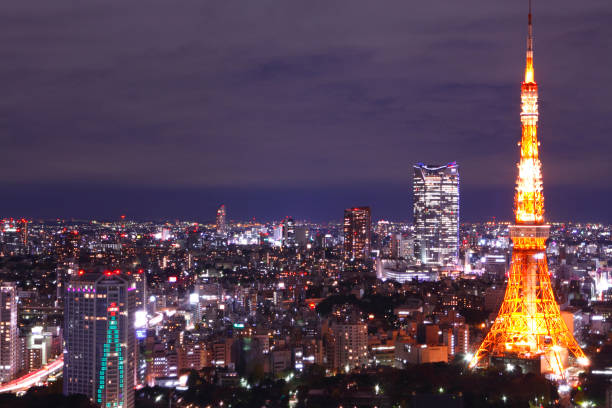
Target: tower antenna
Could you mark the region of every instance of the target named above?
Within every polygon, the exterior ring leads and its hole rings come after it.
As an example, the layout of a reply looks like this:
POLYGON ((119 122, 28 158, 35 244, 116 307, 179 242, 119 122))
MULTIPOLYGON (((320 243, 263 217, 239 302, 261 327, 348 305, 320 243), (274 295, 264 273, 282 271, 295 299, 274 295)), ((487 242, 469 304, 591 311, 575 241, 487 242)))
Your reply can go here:
POLYGON ((529 52, 533 52, 533 38, 532 17, 532 2, 533 1, 529 0, 529 4, 528 25, 528 42, 527 47, 529 52))

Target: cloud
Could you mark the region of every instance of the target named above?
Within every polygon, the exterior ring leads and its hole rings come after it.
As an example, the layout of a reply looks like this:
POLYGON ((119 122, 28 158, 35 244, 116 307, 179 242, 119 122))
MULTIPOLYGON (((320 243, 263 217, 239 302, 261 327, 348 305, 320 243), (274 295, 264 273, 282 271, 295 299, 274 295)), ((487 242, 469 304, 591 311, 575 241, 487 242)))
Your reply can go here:
MULTIPOLYGON (((465 187, 498 188, 513 183, 519 135, 519 85, 524 62, 525 8, 520 2, 450 1, 412 3, 398 0, 381 3, 366 1, 258 2, 140 1, 113 3, 97 0, 82 3, 36 0, 4 4, 0 11, 4 39, 0 44, 0 141, 4 157, 0 164, 0 183, 110 183, 121 186, 223 188, 351 185, 366 183, 409 183, 412 163, 459 161, 465 187)), ((609 79, 612 5, 606 0, 578 4, 567 0, 537 4, 535 9, 536 76, 541 88, 541 134, 545 184, 610 188, 607 153, 611 149, 609 113, 612 83, 609 79)))

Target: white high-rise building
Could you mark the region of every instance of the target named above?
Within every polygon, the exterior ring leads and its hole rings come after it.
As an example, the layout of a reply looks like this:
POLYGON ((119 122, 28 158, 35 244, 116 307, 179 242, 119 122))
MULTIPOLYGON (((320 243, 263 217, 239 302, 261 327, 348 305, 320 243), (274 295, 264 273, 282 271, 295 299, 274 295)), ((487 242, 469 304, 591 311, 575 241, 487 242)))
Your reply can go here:
POLYGON ((420 163, 414 166, 414 219, 416 236, 415 245, 415 255, 423 264, 428 265, 455 266, 458 262, 459 230, 459 170, 456 161, 445 165, 427 165, 420 163))
POLYGON ((17 304, 17 298, 16 287, 14 283, 6 282, 0 282, 0 382, 7 382, 13 379, 17 373, 18 365, 17 359, 18 345, 17 304))

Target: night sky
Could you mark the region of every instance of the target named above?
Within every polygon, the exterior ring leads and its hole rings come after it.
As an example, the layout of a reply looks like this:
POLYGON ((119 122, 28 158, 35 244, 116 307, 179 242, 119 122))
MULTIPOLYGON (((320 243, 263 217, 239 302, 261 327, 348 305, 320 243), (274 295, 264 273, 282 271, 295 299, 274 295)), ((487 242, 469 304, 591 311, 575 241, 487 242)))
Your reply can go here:
MULTIPOLYGON (((417 162, 438 163, 456 161, 460 164, 462 221, 510 220, 520 132, 519 108, 526 35, 527 1, 456 0, 424 1, 320 0, 308 1, 207 1, 10 0, 0 2, 0 216, 100 218, 171 219, 213 220, 216 205, 226 203, 229 219, 279 219, 286 215, 318 221, 339 220, 345 206, 372 205, 373 219, 412 220, 412 165, 417 162)), ((612 222, 612 1, 534 0, 535 72, 540 91, 540 139, 548 220, 612 222)))

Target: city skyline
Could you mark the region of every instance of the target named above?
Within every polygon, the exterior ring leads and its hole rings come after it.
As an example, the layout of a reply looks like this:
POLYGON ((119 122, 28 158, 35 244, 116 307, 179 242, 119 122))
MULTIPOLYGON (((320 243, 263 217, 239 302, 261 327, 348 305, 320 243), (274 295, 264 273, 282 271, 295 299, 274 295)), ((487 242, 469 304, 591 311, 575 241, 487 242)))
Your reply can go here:
MULTIPOLYGON (((1 105, 4 160, 0 164, 0 189, 11 199, 0 202, 0 214, 47 218, 62 217, 98 218, 124 213, 151 218, 193 218, 221 201, 229 204, 236 219, 272 219, 278 214, 320 220, 336 218, 337 209, 359 203, 372 206, 374 218, 409 219, 404 204, 411 188, 409 174, 412 163, 457 161, 463 168, 462 198, 465 220, 477 221, 487 217, 510 218, 511 210, 505 198, 482 200, 482 196, 512 195, 507 186, 514 179, 513 151, 507 147, 521 130, 512 118, 518 107, 511 102, 518 93, 520 14, 524 8, 517 4, 474 3, 441 7, 421 4, 404 13, 406 5, 396 3, 382 10, 364 2, 353 3, 342 19, 328 17, 331 5, 302 10, 286 4, 270 12, 269 4, 237 10, 228 5, 205 6, 186 2, 174 18, 161 24, 158 16, 164 15, 164 4, 152 2, 147 14, 141 15, 139 5, 125 4, 98 14, 96 1, 76 6, 35 4, 9 5, 2 10, 10 40, 1 45, 0 52, 12 56, 1 69, 0 80, 6 95, 1 105), (302 22, 279 42, 273 34, 294 20, 302 22), (319 196, 320 208, 312 209, 302 205, 302 197, 319 196), (84 47, 78 38, 98 44, 95 50, 84 47), (261 22, 249 33, 234 26, 253 26, 253 21, 261 22), (33 205, 45 201, 44 210, 33 205), (84 18, 70 18, 73 12, 84 18)), ((568 2, 536 4, 542 30, 540 63, 547 98, 542 101, 543 142, 554 141, 555 147, 543 152, 547 195, 551 197, 549 215, 551 220, 611 221, 606 203, 612 196, 607 158, 609 125, 597 118, 605 117, 610 84, 605 57, 599 55, 608 40, 610 4, 602 1, 579 4, 568 2), (555 198, 568 190, 593 197, 579 206, 555 198), (590 81, 577 80, 588 65, 590 81)))
POLYGON ((443 4, 333 0, 311 3, 162 1, 119 3, 32 2, 0 8, 8 40, 0 42, 0 85, 6 88, 0 106, 0 306, 0 406, 108 408, 175 407, 329 407, 612 407, 612 226, 609 141, 608 73, 611 4, 598 0, 582 6, 566 0, 540 6, 470 0, 443 4))
MULTIPOLYGON (((127 189, 120 192, 121 200, 113 200, 100 204, 110 196, 109 190, 101 188, 79 197, 81 205, 60 210, 43 208, 39 205, 41 197, 27 187, 19 191, 29 199, 26 203, 20 204, 8 200, 0 203, 9 209, 0 212, 2 218, 41 220, 87 220, 110 221, 119 219, 122 214, 130 219, 140 221, 190 221, 214 224, 218 203, 222 201, 231 206, 228 222, 245 222, 255 220, 259 222, 270 222, 279 221, 289 215, 296 219, 322 223, 331 222, 342 223, 342 209, 356 203, 372 207, 372 219, 405 222, 412 222, 413 192, 410 182, 407 189, 405 185, 377 185, 378 191, 366 197, 358 186, 342 187, 317 190, 329 195, 325 211, 319 211, 321 206, 312 206, 310 200, 317 192, 299 190, 283 191, 283 195, 292 197, 289 202, 270 208, 269 198, 272 194, 254 197, 252 190, 229 191, 223 188, 213 195, 194 189, 183 191, 184 203, 181 211, 176 212, 173 208, 176 193, 165 190, 134 191, 127 189), (155 203, 154 209, 147 203, 155 203), (126 201, 132 205, 124 205, 126 201), (218 197, 228 198, 223 200, 218 197)), ((472 189, 466 199, 466 188, 461 187, 461 222, 475 223, 493 221, 509 222, 513 218, 512 207, 506 203, 513 198, 514 190, 508 187, 498 187, 492 195, 489 190, 472 189), (473 204, 481 200, 490 211, 485 212, 477 205, 473 204), (502 212, 493 212, 492 206, 503 208, 502 212)), ((567 191, 563 188, 548 188, 544 186, 544 191, 548 199, 546 219, 554 223, 612 223, 612 213, 608 212, 607 201, 599 201, 597 215, 585 209, 592 201, 586 200, 567 201, 567 191)), ((66 197, 77 193, 74 187, 66 189, 49 188, 45 198, 64 204, 66 197)), ((573 190, 574 196, 586 196, 593 193, 592 189, 577 188, 573 190)))

